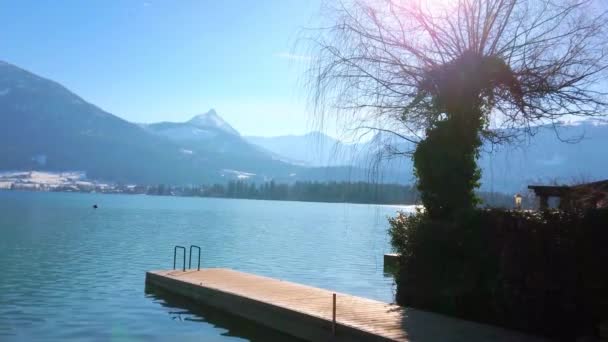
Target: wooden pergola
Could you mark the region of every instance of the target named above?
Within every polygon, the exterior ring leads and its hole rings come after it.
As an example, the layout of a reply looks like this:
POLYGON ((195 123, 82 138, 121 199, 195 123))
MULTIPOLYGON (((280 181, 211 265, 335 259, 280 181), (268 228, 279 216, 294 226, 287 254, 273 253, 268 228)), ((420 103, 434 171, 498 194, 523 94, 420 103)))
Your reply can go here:
POLYGON ((548 204, 549 198, 554 197, 560 199, 559 209, 566 209, 576 207, 584 207, 591 208, 608 207, 608 180, 569 186, 528 185, 528 189, 532 190, 539 199, 539 206, 541 210, 548 208, 548 204))

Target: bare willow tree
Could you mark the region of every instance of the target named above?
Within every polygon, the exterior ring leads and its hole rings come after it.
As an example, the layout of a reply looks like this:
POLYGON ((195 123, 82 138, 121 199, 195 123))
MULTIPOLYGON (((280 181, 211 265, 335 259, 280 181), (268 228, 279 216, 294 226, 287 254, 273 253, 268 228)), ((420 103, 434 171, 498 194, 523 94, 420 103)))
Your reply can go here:
POLYGON ((481 177, 476 163, 482 139, 501 143, 516 133, 533 133, 538 124, 555 124, 563 118, 602 116, 608 106, 606 77, 608 64, 607 10, 600 0, 355 0, 328 5, 325 12, 330 24, 311 37, 314 56, 308 73, 310 100, 318 117, 332 115, 351 125, 388 132, 417 145, 413 156, 415 170, 424 205, 442 215, 454 208, 472 206, 475 202, 473 191, 481 177))

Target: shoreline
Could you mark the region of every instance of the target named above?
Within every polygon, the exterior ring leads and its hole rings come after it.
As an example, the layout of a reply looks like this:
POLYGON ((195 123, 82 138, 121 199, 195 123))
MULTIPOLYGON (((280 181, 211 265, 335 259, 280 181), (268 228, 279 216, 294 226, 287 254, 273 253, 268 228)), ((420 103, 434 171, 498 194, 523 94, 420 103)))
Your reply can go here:
POLYGON ((381 206, 392 206, 396 207, 413 206, 418 206, 421 204, 415 203, 388 203, 366 202, 349 202, 327 201, 314 201, 285 199, 267 199, 255 198, 233 197, 211 196, 198 196, 176 195, 160 195, 141 193, 112 192, 78 191, 63 191, 43 190, 21 189, 0 189, 0 192, 40 193, 62 193, 85 194, 117 195, 134 196, 163 197, 192 198, 213 199, 236 200, 250 200, 257 201, 280 202, 290 202, 313 203, 340 204, 374 205, 381 206))

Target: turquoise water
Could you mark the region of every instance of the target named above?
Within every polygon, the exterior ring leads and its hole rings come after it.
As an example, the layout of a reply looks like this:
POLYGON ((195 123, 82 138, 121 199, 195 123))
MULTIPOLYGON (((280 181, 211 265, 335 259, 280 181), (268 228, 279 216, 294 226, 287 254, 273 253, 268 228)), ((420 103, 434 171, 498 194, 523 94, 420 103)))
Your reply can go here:
POLYGON ((390 250, 385 217, 410 207, 292 202, 90 194, 14 192, 0 190, 0 340, 83 340, 102 341, 129 340, 282 341, 289 338, 253 324, 161 294, 145 292, 145 270, 173 268, 173 246, 194 244, 202 246, 202 267, 226 267, 389 302, 394 298, 394 281, 383 270, 382 255, 390 250))

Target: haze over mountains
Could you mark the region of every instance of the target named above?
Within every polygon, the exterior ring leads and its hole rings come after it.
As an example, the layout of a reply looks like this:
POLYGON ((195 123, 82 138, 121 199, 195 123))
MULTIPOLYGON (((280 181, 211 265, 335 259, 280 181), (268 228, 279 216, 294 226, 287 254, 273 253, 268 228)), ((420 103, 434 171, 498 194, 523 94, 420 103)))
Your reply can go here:
POLYGON ((41 77, 2 61, 0 70, 0 171, 31 170, 56 171, 84 171, 89 178, 114 182, 149 184, 206 184, 234 179, 250 179, 254 181, 274 180, 280 182, 303 180, 369 180, 367 171, 356 167, 331 165, 318 167, 288 162, 286 158, 247 141, 213 110, 197 116, 186 122, 165 122, 150 124, 137 124, 126 121, 87 102, 58 83, 41 77))
POLYGON ((0 170, 84 171, 89 178, 118 182, 149 184, 206 184, 234 179, 250 178, 256 181, 274 179, 278 181, 300 180, 347 179, 352 175, 347 168, 307 168, 280 161, 269 152, 248 143, 213 111, 196 117, 185 123, 163 123, 143 125, 128 122, 89 103, 56 82, 43 78, 5 62, 0 62, 0 170))
POLYGON ((198 158, 214 168, 223 177, 233 175, 239 178, 246 178, 257 175, 261 175, 266 178, 283 178, 291 174, 297 174, 299 167, 294 166, 276 159, 268 152, 244 140, 236 130, 226 122, 212 109, 206 113, 198 115, 185 122, 164 122, 139 125, 148 132, 156 136, 165 138, 179 147, 179 151, 183 154, 198 158))
MULTIPOLYGON (((149 124, 135 124, 108 113, 89 103, 59 84, 4 62, 0 63, 0 170, 84 171, 90 179, 146 184, 206 184, 234 179, 286 182, 298 180, 369 180, 370 175, 380 181, 408 183, 413 182, 411 162, 407 157, 377 165, 373 163, 373 152, 379 148, 371 142, 351 146, 317 131, 301 136, 263 137, 243 137, 213 109, 184 122, 164 122, 149 124), (373 166, 381 167, 376 174, 366 170, 373 166)), ((483 153, 480 161, 483 171, 483 190, 518 191, 531 182, 590 180, 608 177, 608 126, 594 121, 584 121, 564 129, 566 135, 574 136, 584 134, 584 139, 576 145, 559 142, 552 130, 543 129, 527 144, 501 147, 493 154, 483 153)))
MULTIPOLYGON (((558 135, 552 126, 541 127, 535 135, 519 142, 507 145, 494 146, 484 145, 479 162, 482 172, 482 190, 489 191, 515 192, 525 189, 528 184, 534 184, 586 182, 608 178, 608 123, 600 120, 587 120, 563 125, 558 130, 558 135), (559 139, 573 141, 566 142, 559 139)), ((345 144, 319 132, 299 136, 263 137, 248 137, 248 140, 282 156, 287 160, 293 160, 305 165, 321 166, 326 165, 355 165, 362 168, 374 166, 373 152, 379 148, 374 142, 358 144, 345 144)), ((386 174, 400 173, 404 182, 413 181, 412 163, 409 158, 403 157, 399 159, 383 161, 378 167, 386 174)), ((411 149, 412 145, 394 140, 393 144, 400 145, 399 150, 403 151, 411 149)), ((386 139, 372 139, 377 141, 386 139)))
POLYGON ((250 142, 263 148, 292 163, 308 166, 325 166, 352 165, 358 154, 357 146, 343 143, 340 141, 321 132, 312 132, 302 135, 289 135, 272 137, 250 136, 244 138, 250 142))

